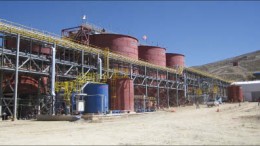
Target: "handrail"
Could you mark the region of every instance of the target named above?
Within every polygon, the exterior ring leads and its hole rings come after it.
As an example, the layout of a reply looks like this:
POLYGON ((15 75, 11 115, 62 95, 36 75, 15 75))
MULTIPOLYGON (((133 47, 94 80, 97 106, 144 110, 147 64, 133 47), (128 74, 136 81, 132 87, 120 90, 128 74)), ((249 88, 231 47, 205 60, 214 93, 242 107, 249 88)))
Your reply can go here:
POLYGON ((184 68, 188 71, 193 72, 204 76, 217 79, 225 82, 231 83, 234 81, 224 79, 218 76, 205 72, 192 68, 184 68))
MULTIPOLYGON (((32 28, 16 23, 12 22, 2 19, 0 19, 0 31, 6 32, 10 32, 20 34, 24 36, 35 38, 39 40, 44 41, 51 43, 55 43, 62 46, 66 47, 75 48, 98 54, 98 53, 104 55, 104 51, 98 48, 96 48, 80 44, 64 39, 62 39, 59 35, 45 31, 43 31, 32 28)), ((175 73, 180 74, 180 72, 179 72, 175 69, 170 68, 152 64, 141 60, 132 59, 132 58, 124 56, 114 53, 110 52, 109 55, 112 58, 130 63, 134 63, 134 64, 148 67, 158 69, 172 73, 175 73)), ((230 83, 232 81, 225 80, 221 78, 214 75, 210 74, 197 70, 185 67, 184 70, 190 71, 204 76, 213 78, 226 82, 230 83)))
MULTIPOLYGON (((88 51, 89 52, 99 53, 103 55, 104 53, 104 51, 100 49, 84 45, 80 44, 64 39, 59 38, 58 35, 54 35, 45 31, 42 32, 37 30, 38 29, 31 29, 28 27, 14 23, 1 19, 0 20, 0 30, 3 31, 18 33, 19 33, 22 35, 34 38, 36 38, 42 41, 46 41, 51 43, 55 43, 58 45, 60 45, 72 48, 76 48, 88 51)), ((159 65, 155 65, 147 62, 134 59, 114 53, 110 52, 109 54, 111 57, 121 61, 125 61, 131 63, 144 66, 158 69, 171 72, 172 73, 176 73, 178 72, 174 69, 169 68, 160 66, 159 65)))

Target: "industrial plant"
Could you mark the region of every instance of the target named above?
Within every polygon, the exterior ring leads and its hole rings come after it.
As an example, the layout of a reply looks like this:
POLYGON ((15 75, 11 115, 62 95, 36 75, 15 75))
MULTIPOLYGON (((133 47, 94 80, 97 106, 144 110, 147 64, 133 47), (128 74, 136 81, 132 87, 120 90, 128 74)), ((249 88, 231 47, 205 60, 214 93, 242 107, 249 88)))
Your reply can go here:
POLYGON ((164 108, 177 107, 183 105, 192 105, 195 103, 203 104, 210 99, 221 99, 228 102, 243 102, 242 88, 236 85, 231 85, 231 81, 219 77, 205 72, 189 68, 185 66, 185 54, 180 54, 177 52, 167 52, 167 48, 160 47, 141 44, 137 38, 128 35, 109 32, 104 29, 86 23, 76 27, 61 30, 61 36, 45 32, 4 20, 0 20, 0 82, 1 86, 0 95, 0 114, 14 120, 19 119, 36 119, 37 115, 80 115, 89 114, 104 115, 118 113, 128 113, 153 112, 164 108))

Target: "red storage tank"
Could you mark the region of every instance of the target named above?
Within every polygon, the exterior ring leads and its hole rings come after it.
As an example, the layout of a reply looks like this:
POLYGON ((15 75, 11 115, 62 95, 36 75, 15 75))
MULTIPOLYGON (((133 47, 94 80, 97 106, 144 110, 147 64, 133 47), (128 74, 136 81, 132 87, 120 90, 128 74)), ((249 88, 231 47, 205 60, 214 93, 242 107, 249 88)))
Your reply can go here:
POLYGON ((242 102, 243 100, 243 94, 242 87, 236 85, 232 85, 227 88, 227 89, 229 101, 234 102, 242 102))
POLYGON ((135 38, 127 35, 117 34, 96 34, 94 35, 90 35, 90 45, 96 46, 101 48, 103 49, 107 47, 108 47, 111 52, 113 52, 129 57, 134 59, 138 59, 138 40, 135 38))
POLYGON ((12 49, 17 47, 16 41, 17 42, 15 37, 5 37, 5 48, 8 49, 12 49))
POLYGON ((42 90, 41 88, 42 93, 47 93, 48 89, 48 77, 44 77, 40 78, 42 79, 42 90))
MULTIPOLYGON (((38 91, 38 80, 34 79, 33 77, 21 75, 20 77, 19 75, 18 82, 18 93, 21 94, 36 94, 38 91)), ((10 76, 7 75, 5 78, 4 85, 3 83, 3 88, 5 88, 4 92, 8 93, 9 92, 13 92, 10 87, 11 86, 7 86, 8 84, 8 80, 10 81, 10 85, 11 85, 13 89, 15 85, 15 79, 10 77, 10 76)))
MULTIPOLYGON (((139 55, 139 59, 146 61, 152 64, 157 65, 164 67, 166 66, 166 56, 165 54, 166 50, 167 49, 156 46, 143 46, 143 45, 138 47, 139 55)), ((159 72, 158 76, 159 78, 164 79, 166 78, 166 74, 160 74, 159 72)), ((157 77, 156 72, 152 73, 150 73, 149 76, 157 77)), ((144 72, 141 72, 139 73, 144 74, 144 72)))
POLYGON ((38 53, 39 52, 41 54, 47 55, 51 55, 52 53, 51 48, 41 47, 40 45, 36 44, 34 44, 32 48, 32 51, 38 53))
POLYGON ((166 66, 174 68, 174 67, 179 66, 185 66, 185 56, 183 54, 171 53, 166 53, 166 66))
POLYGON ((242 87, 238 86, 235 86, 236 90, 236 96, 237 94, 236 99, 236 101, 241 102, 243 101, 243 94, 242 87))
MULTIPOLYGON (((51 48, 43 47, 42 48, 40 44, 33 44, 32 47, 32 52, 36 53, 40 52, 38 53, 46 55, 51 55, 52 53, 51 48)), ((13 49, 15 48, 16 50, 17 44, 17 39, 14 37, 6 37, 5 40, 5 48, 9 49, 13 49)), ((20 43, 20 51, 22 52, 26 50, 29 51, 30 49, 30 42, 28 41, 22 40, 21 38, 20 43)))
POLYGON ((113 79, 108 81, 110 90, 110 110, 121 110, 134 111, 134 89, 133 80, 126 78, 121 78, 123 79, 119 79, 113 80, 113 79))
POLYGON ((231 101, 232 101, 233 94, 232 90, 232 86, 228 86, 227 89, 228 100, 231 101))
POLYGON ((165 67, 166 65, 166 54, 165 56, 166 49, 164 48, 159 47, 155 46, 140 46, 138 47, 139 57, 140 59, 148 62, 152 64, 153 64, 165 67))

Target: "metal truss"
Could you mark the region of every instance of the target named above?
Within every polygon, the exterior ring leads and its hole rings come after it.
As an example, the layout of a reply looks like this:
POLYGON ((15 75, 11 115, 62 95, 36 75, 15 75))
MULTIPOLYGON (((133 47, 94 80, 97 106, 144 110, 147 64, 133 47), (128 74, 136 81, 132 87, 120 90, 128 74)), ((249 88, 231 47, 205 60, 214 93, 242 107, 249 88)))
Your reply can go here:
MULTIPOLYGON (((33 50, 33 44, 50 48, 55 45, 56 53, 54 61, 55 67, 56 93, 67 91, 68 95, 62 97, 66 106, 69 106, 69 95, 73 91, 79 91, 84 82, 88 81, 103 82, 109 79, 119 77, 117 76, 133 79, 135 92, 135 110, 147 111, 151 110, 150 102, 153 101, 157 109, 160 108, 167 108, 173 106, 178 106, 182 104, 184 100, 191 100, 196 96, 201 96, 202 93, 209 94, 211 91, 215 95, 226 96, 226 88, 229 84, 229 82, 219 78, 203 72, 187 68, 175 69, 154 65, 146 62, 122 56, 108 51, 79 44, 65 40, 51 34, 47 34, 39 31, 5 21, 0 20, 0 42, 2 43, 0 47, 0 75, 3 76, 12 73, 15 83, 14 88, 9 84, 11 91, 6 92, 1 87, 0 94, 1 98, 2 112, 7 112, 10 116, 14 117, 19 114, 15 108, 19 106, 19 101, 17 104, 17 99, 24 99, 27 95, 18 95, 18 79, 20 75, 27 75, 36 78, 41 83, 41 77, 48 77, 48 83, 44 86, 47 90, 43 92, 39 90, 35 96, 37 100, 34 102, 37 109, 37 114, 57 114, 54 110, 55 104, 54 105, 55 98, 51 93, 50 85, 52 57, 51 53, 48 54, 33 50), (14 37, 16 46, 9 48, 5 45, 5 39, 14 37), (101 73, 99 73, 100 67, 98 61, 99 57, 103 63, 101 73), (24 48, 20 43, 22 42, 26 44, 24 48), (199 89, 204 91, 198 94, 199 89)), ((0 82, 2 87, 7 85, 1 78, 0 82)))

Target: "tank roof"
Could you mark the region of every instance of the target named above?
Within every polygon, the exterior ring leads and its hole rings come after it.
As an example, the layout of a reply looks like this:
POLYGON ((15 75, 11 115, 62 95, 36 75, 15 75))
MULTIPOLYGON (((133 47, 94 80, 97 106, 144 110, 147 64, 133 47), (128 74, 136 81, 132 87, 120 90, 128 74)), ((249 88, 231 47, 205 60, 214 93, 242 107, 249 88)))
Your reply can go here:
POLYGON ((120 36, 129 37, 134 39, 138 41, 138 42, 140 41, 136 38, 132 36, 123 34, 109 33, 104 33, 100 34, 92 34, 95 35, 109 35, 120 36))
POLYGON ((157 48, 161 48, 165 50, 167 49, 159 46, 144 45, 140 45, 137 47, 144 47, 157 48))
POLYGON ((185 56, 185 55, 177 53, 165 53, 171 55, 176 55, 185 56))

